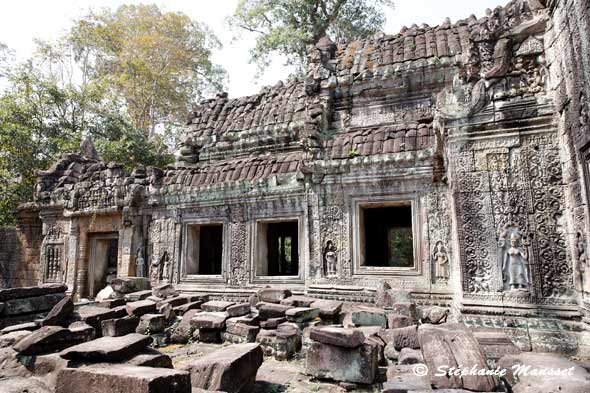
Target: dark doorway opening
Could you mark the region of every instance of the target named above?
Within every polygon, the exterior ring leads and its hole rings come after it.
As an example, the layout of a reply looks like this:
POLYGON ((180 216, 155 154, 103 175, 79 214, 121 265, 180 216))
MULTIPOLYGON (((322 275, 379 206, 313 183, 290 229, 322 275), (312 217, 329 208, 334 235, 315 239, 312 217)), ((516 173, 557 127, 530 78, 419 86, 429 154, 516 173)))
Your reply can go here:
POLYGON ((297 219, 292 221, 288 221, 261 223, 258 224, 258 258, 257 275, 262 276, 297 276, 299 273, 299 262, 298 223, 297 219))
POLYGON ((188 247, 186 273, 196 275, 220 275, 222 271, 223 243, 223 224, 206 224, 202 225, 190 225, 188 228, 188 247))
POLYGON ((118 234, 109 234, 98 234, 90 236, 89 263, 89 296, 94 297, 102 289, 112 282, 112 280, 117 277, 118 257, 118 234))
POLYGON ((412 221, 412 209, 410 205, 401 205, 397 206, 373 207, 361 207, 361 249, 363 253, 360 265, 378 267, 392 267, 405 268, 414 266, 414 257, 413 253, 414 247, 412 221))

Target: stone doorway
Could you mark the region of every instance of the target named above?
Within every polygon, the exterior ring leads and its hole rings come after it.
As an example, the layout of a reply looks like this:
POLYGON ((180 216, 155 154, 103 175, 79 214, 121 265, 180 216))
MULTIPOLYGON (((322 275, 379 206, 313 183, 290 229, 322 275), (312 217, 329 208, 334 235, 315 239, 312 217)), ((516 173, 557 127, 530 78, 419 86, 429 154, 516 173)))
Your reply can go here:
POLYGON ((117 276, 118 252, 118 232, 92 235, 91 234, 89 244, 89 296, 93 298, 102 289, 114 278, 117 276))

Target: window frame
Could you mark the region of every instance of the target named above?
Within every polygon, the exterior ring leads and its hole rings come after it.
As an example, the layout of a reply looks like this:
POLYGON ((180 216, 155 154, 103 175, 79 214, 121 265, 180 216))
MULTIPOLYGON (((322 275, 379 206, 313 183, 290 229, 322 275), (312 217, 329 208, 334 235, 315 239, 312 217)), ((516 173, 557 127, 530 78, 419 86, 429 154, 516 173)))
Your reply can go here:
POLYGON ((225 283, 228 270, 230 254, 230 244, 229 221, 221 219, 191 219, 183 222, 182 229, 182 239, 180 271, 180 282, 204 282, 225 283), (199 226, 205 226, 208 225, 222 225, 222 246, 221 269, 221 274, 187 274, 188 249, 189 245, 188 236, 190 227, 199 226))

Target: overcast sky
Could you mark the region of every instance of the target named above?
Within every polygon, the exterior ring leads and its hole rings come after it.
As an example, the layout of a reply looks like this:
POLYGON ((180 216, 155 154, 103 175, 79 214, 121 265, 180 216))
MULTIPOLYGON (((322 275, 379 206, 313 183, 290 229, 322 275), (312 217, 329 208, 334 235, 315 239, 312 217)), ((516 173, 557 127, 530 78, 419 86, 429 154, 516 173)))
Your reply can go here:
MULTIPOLYGON (((254 36, 244 33, 243 39, 232 43, 232 34, 227 28, 224 19, 233 12, 238 0, 181 0, 151 1, 125 0, 8 0, 3 3, 0 15, 0 41, 6 44, 15 51, 19 59, 26 59, 34 50, 33 39, 37 37, 46 40, 57 38, 67 30, 73 19, 85 13, 91 8, 109 7, 114 8, 123 3, 155 3, 166 11, 180 11, 201 22, 208 24, 220 39, 225 47, 214 54, 214 61, 226 69, 229 76, 227 87, 230 96, 235 97, 257 93, 262 85, 274 84, 281 79, 286 79, 290 72, 278 57, 260 80, 254 80, 255 66, 248 63, 248 48, 253 46, 254 36)), ((506 4, 509 0, 395 0, 395 9, 387 12, 387 21, 384 31, 388 34, 395 34, 405 25, 426 23, 432 26, 438 25, 448 16, 453 22, 475 14, 478 18, 484 15, 486 9, 506 4)))

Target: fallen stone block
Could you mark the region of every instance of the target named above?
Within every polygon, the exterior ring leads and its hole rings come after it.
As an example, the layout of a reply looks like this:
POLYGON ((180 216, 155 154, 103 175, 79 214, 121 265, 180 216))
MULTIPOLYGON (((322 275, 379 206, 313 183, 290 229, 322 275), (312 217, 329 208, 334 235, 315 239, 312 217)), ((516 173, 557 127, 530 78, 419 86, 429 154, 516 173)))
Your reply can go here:
POLYGON ((416 307, 415 303, 411 302, 407 302, 403 303, 397 303, 393 305, 393 307, 389 310, 394 314, 403 315, 409 317, 413 319, 416 319, 417 315, 416 307))
POLYGON ((141 291, 138 291, 126 294, 125 293, 124 300, 127 302, 134 302, 142 300, 145 300, 152 295, 152 291, 150 290, 145 290, 141 291))
POLYGON ((136 333, 145 334, 159 333, 163 331, 166 327, 166 318, 161 314, 145 314, 140 317, 139 323, 136 329, 136 333))
POLYGON ((162 353, 157 350, 150 348, 146 348, 144 351, 132 357, 125 362, 126 365, 147 367, 166 368, 172 369, 173 367, 172 359, 169 356, 162 353))
POLYGON ((111 309, 104 308, 100 307, 90 306, 83 306, 78 308, 77 313, 80 320, 95 328, 97 335, 102 334, 102 329, 101 324, 104 320, 121 318, 127 315, 126 308, 124 307, 118 307, 111 309))
POLYGON ((342 381, 354 383, 371 384, 376 381, 378 366, 378 355, 377 346, 367 343, 355 348, 348 348, 326 344, 318 342, 313 342, 307 352, 306 359, 305 372, 309 375, 319 378, 331 379, 337 381, 342 381))
POLYGON ((229 318, 230 317, 237 317, 247 315, 251 312, 249 303, 241 303, 239 304, 235 304, 226 308, 225 311, 229 318))
POLYGON ((97 293, 95 297, 95 301, 99 303, 105 301, 106 301, 120 297, 123 295, 116 292, 115 292, 111 286, 112 285, 108 285, 102 289, 97 293))
POLYGON ((261 328, 266 329, 275 329, 281 324, 287 321, 287 317, 281 317, 279 318, 272 318, 265 320, 260 321, 259 324, 261 328))
POLYGON ((229 326, 234 323, 242 323, 247 325, 258 326, 259 326, 260 320, 259 320, 257 315, 253 314, 250 314, 242 316, 229 318, 226 321, 226 326, 229 326))
POLYGON ((420 370, 422 369, 417 369, 412 365, 397 365, 388 367, 387 372, 387 380, 383 385, 383 393, 404 393, 427 392, 431 392, 430 382, 427 375, 417 375, 416 370, 420 370))
POLYGON ((263 355, 262 350, 258 344, 236 344, 225 348, 221 349, 199 358, 195 361, 183 367, 183 369, 190 372, 192 387, 217 391, 224 391, 230 393, 236 393, 250 391, 254 386, 257 372, 263 361, 263 355))
POLYGON ((446 376, 435 375, 439 367, 459 367, 466 368, 487 369, 486 360, 476 339, 468 327, 462 324, 454 324, 432 325, 426 324, 420 326, 418 330, 418 336, 424 359, 429 370, 429 376, 433 387, 441 389, 463 389, 484 392, 495 391, 499 383, 498 377, 490 375, 466 375, 459 377, 454 375, 446 376))
POLYGON ((298 295, 294 295, 283 299, 280 302, 280 304, 289 306, 294 307, 312 307, 311 304, 316 301, 318 301, 318 299, 313 298, 305 296, 298 295))
POLYGON ((70 317, 74 309, 74 304, 68 295, 58 302, 50 311, 46 317, 38 323, 42 326, 63 326, 67 321, 70 317))
POLYGON ((114 291, 123 294, 127 294, 139 291, 151 290, 151 284, 149 278, 143 277, 116 277, 110 284, 114 291))
POLYGON ((200 310, 189 310, 183 315, 181 320, 175 328, 171 334, 170 338, 173 343, 177 343, 186 344, 189 340, 193 332, 197 328, 191 327, 191 320, 196 313, 200 312, 200 310))
POLYGON ((418 310, 418 317, 422 324, 440 324, 445 323, 450 312, 450 310, 446 308, 437 306, 431 306, 427 307, 423 307, 418 310))
POLYGON ((124 336, 131 333, 134 333, 139 323, 139 318, 135 316, 128 316, 124 316, 126 317, 105 320, 101 322, 101 328, 102 336, 109 337, 113 337, 124 336))
POLYGON ((227 338, 224 334, 224 341, 237 342, 256 342, 256 337, 260 330, 260 327, 255 326, 247 325, 243 323, 235 323, 227 326, 226 330, 227 338))
POLYGON ((342 307, 343 303, 339 301, 327 300, 316 300, 309 306, 320 310, 320 317, 323 319, 331 320, 335 318, 340 314, 342 307))
POLYGON ((176 296, 179 294, 178 293, 174 288, 172 284, 162 284, 152 288, 152 295, 158 297, 163 298, 167 298, 172 296, 176 296))
POLYGON ((78 321, 71 323, 67 328, 74 333, 78 334, 84 341, 88 341, 93 340, 96 336, 96 331, 93 327, 82 321, 78 321))
POLYGON ((260 344, 265 355, 274 357, 278 360, 287 360, 292 358, 294 354, 300 350, 302 345, 301 335, 300 337, 296 331, 283 329, 284 330, 271 330, 261 329, 256 338, 256 342, 260 344))
POLYGON ((23 330, 19 331, 14 331, 0 336, 0 348, 3 348, 10 347, 18 341, 22 339, 32 333, 31 331, 23 330))
POLYGON ((197 329, 224 329, 227 316, 224 312, 202 312, 194 315, 191 321, 191 326, 197 329))
POLYGON ((487 360, 496 361, 505 355, 516 355, 522 353, 506 333, 500 332, 487 332, 475 331, 473 333, 481 348, 487 360))
POLYGON ((16 377, 9 377, 7 378, 0 378, 0 392, 5 393, 53 393, 52 389, 48 386, 43 381, 36 379, 32 378, 16 377))
POLYGON ((80 393, 82 386, 84 392, 113 392, 116 387, 116 392, 137 393, 191 393, 190 377, 187 372, 165 368, 144 367, 124 365, 111 366, 107 365, 94 365, 77 368, 67 368, 59 371, 56 383, 55 393, 80 393))
POLYGON ((259 302, 274 303, 280 303, 284 299, 288 298, 292 295, 291 291, 287 289, 265 288, 257 292, 258 299, 259 302))
POLYGON ((222 342, 222 338, 221 333, 224 331, 221 329, 212 329, 202 328, 198 330, 198 339, 200 342, 214 344, 218 344, 222 342))
POLYGON ((110 298, 112 299, 108 299, 100 301, 95 303, 94 306, 98 307, 102 307, 110 309, 118 307, 123 306, 126 304, 126 300, 123 298, 110 298))
POLYGON ((4 316, 13 316, 21 314, 29 314, 42 312, 50 310, 66 296, 62 293, 53 293, 44 295, 32 297, 11 299, 4 300, 4 310, 3 312, 4 316))
POLYGON ((193 301, 173 308, 174 312, 178 315, 182 315, 188 311, 191 310, 200 310, 202 305, 204 302, 200 300, 196 301, 193 301))
POLYGON ((397 328, 401 328, 411 326, 416 324, 416 321, 412 318, 408 316, 399 314, 388 314, 387 317, 387 327, 391 329, 397 328))
POLYGON ((70 346, 83 342, 83 336, 66 328, 55 326, 45 326, 22 338, 13 345, 13 349, 25 356, 31 356, 59 351, 70 346))
POLYGON ((312 340, 322 343, 345 348, 357 348, 365 342, 365 335, 360 331, 352 328, 330 327, 321 327, 319 326, 310 328, 309 333, 312 340))
POLYGON ((255 305, 258 311, 258 315, 260 319, 265 320, 273 318, 279 318, 286 317, 285 312, 293 307, 272 303, 266 303, 262 302, 255 305))
POLYGON ((418 337, 418 327, 414 325, 408 327, 392 329, 382 329, 377 333, 382 340, 386 343, 393 343, 394 348, 399 351, 404 348, 420 349, 420 343, 418 337))
POLYGON ((301 323, 313 320, 319 317, 320 310, 318 308, 302 307, 297 307, 287 310, 285 313, 287 320, 291 322, 301 323))
POLYGON ((158 303, 157 304, 158 308, 164 305, 168 305, 172 308, 180 306, 184 304, 188 303, 188 298, 183 296, 179 296, 175 297, 171 297, 163 300, 158 303))
POLYGON ((224 311, 229 307, 235 305, 235 303, 234 302, 230 302, 217 300, 212 300, 214 301, 209 301, 201 305, 201 309, 204 311, 213 312, 219 312, 224 311))
POLYGON ((176 314, 170 304, 165 303, 165 304, 158 305, 157 308, 158 314, 162 314, 167 322, 170 322, 176 319, 176 314))
POLYGON ((350 326, 352 327, 357 326, 379 326, 383 328, 387 328, 387 320, 385 310, 373 307, 357 306, 348 312, 343 323, 345 327, 350 326))
POLYGON ((401 365, 408 365, 419 364, 424 363, 424 359, 421 351, 409 348, 403 348, 400 352, 398 358, 398 363, 401 365))
POLYGON ((0 289, 0 302, 3 302, 7 300, 13 300, 21 298, 36 297, 50 294, 61 293, 65 293, 68 289, 67 285, 59 283, 48 283, 33 287, 21 287, 4 289, 0 289))
POLYGON ((142 300, 134 302, 127 303, 126 308, 128 315, 133 315, 139 317, 145 314, 151 313, 155 313, 157 309, 156 307, 156 303, 148 300, 142 300))
POLYGON ((34 322, 26 322, 28 323, 23 323, 21 324, 8 326, 0 330, 0 334, 5 334, 10 333, 16 331, 21 331, 25 330, 32 331, 39 329, 40 326, 38 325, 34 322))
POLYGON ((73 346, 61 352, 60 356, 65 359, 82 361, 105 362, 116 362, 124 360, 136 355, 144 350, 153 341, 150 337, 139 334, 132 333, 125 336, 115 337, 103 337, 84 343, 73 346))

